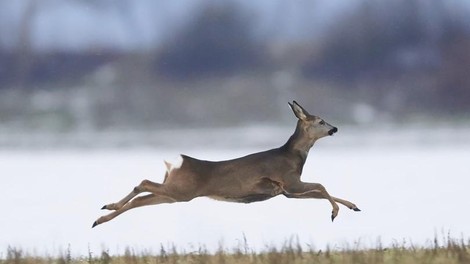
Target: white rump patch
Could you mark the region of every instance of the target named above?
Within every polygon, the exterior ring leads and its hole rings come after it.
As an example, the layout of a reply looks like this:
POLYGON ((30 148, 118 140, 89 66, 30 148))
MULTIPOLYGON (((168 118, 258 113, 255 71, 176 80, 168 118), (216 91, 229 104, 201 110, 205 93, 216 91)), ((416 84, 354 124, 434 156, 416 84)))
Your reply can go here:
POLYGON ((166 161, 164 161, 165 164, 167 168, 167 172, 170 173, 171 173, 171 171, 175 169, 179 169, 182 165, 183 161, 183 159, 181 155, 176 156, 178 157, 173 158, 170 162, 166 161))

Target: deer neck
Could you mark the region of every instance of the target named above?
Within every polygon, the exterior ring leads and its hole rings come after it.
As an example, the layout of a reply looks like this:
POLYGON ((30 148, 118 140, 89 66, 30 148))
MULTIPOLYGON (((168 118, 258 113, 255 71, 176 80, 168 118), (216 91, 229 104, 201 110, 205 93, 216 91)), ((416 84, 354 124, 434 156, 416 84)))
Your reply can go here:
POLYGON ((305 162, 306 159, 310 149, 313 145, 315 142, 315 140, 308 137, 301 127, 299 122, 296 127, 295 131, 294 132, 286 143, 283 147, 289 152, 298 155, 300 155, 305 162))

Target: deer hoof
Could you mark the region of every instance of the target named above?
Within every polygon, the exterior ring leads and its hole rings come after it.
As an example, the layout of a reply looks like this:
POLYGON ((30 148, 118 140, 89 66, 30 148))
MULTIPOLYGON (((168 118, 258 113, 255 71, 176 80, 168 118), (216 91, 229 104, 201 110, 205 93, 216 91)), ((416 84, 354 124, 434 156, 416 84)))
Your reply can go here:
POLYGON ((100 209, 103 210, 107 209, 107 205, 105 205, 100 209))
POLYGON ((334 220, 336 217, 338 213, 336 212, 335 214, 335 211, 333 211, 331 217, 332 222, 334 222, 334 220))
POLYGON ((92 226, 92 228, 93 228, 98 225, 97 221, 95 221, 92 226))
POLYGON ((354 208, 353 209, 353 210, 359 212, 357 211, 362 211, 358 208, 356 207, 354 208))

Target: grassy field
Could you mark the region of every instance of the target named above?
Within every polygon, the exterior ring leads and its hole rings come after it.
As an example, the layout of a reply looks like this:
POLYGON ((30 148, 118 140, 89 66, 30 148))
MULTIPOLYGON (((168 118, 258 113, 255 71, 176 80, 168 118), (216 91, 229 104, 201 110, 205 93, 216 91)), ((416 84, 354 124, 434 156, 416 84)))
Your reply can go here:
POLYGON ((245 244, 231 250, 221 249, 211 254, 203 246, 193 252, 178 252, 175 247, 167 248, 161 247, 158 254, 142 251, 137 252, 130 248, 126 248, 124 254, 115 256, 109 255, 107 251, 102 251, 98 256, 94 256, 91 252, 86 256, 75 258, 71 256, 69 248, 59 256, 53 257, 36 257, 24 252, 21 249, 10 247, 1 255, 0 264, 31 264, 35 263, 42 264, 50 263, 65 264, 85 263, 96 264, 123 264, 172 263, 176 264, 191 263, 227 264, 266 263, 290 263, 294 264, 321 263, 351 263, 378 264, 382 263, 429 264, 439 264, 470 263, 470 240, 460 239, 447 239, 443 242, 439 243, 438 239, 434 239, 431 245, 425 247, 405 246, 406 243, 389 245, 391 247, 384 247, 379 243, 374 249, 360 249, 357 245, 353 247, 345 247, 345 249, 327 249, 323 251, 311 249, 303 249, 300 244, 291 240, 285 243, 285 245, 279 248, 272 247, 260 252, 254 252, 245 244))

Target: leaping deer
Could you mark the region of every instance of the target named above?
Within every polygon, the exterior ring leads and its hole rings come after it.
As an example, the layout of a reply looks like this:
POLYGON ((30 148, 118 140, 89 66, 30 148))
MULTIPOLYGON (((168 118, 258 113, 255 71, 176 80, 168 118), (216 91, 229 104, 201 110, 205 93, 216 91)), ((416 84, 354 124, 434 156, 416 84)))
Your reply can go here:
POLYGON ((298 119, 295 132, 283 146, 262 152, 252 154, 236 159, 216 162, 200 160, 184 155, 180 155, 180 161, 174 165, 165 161, 167 169, 164 180, 162 184, 144 180, 119 202, 106 205, 101 209, 115 210, 109 214, 101 217, 93 223, 93 227, 111 220, 128 210, 138 207, 157 204, 189 201, 197 197, 208 197, 213 199, 233 202, 248 203, 266 200, 281 194, 289 198, 312 198, 327 199, 333 207, 331 218, 333 222, 339 211, 337 202, 355 211, 361 211, 356 205, 346 200, 330 196, 323 185, 316 183, 305 183, 300 180, 303 167, 310 149, 318 139, 335 133, 339 130, 326 122, 321 118, 310 114, 295 101, 289 105, 298 119), (146 195, 135 197, 144 192, 150 192, 146 195))

